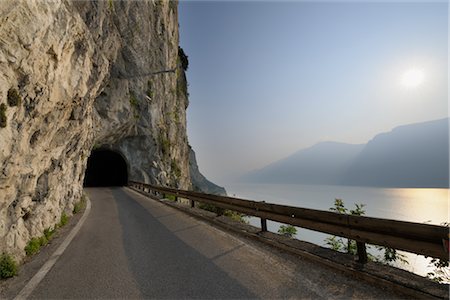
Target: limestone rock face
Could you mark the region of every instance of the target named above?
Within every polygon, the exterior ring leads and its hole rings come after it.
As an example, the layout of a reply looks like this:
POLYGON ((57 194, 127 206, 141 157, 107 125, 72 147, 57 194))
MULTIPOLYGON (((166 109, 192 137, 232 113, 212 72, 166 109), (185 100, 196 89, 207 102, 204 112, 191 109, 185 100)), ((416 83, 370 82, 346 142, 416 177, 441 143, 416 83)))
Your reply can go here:
POLYGON ((190 146, 189 158, 190 176, 191 174, 192 188, 193 190, 216 195, 227 196, 225 188, 221 187, 210 181, 204 176, 203 176, 199 170, 194 150, 190 146))
POLYGON ((59 221, 62 214, 71 215, 74 205, 81 197, 87 159, 93 149, 106 148, 121 153, 128 165, 130 179, 186 189, 192 188, 189 170, 189 151, 186 132, 186 109, 188 104, 184 71, 179 67, 178 52, 178 28, 177 3, 173 1, 100 1, 96 2, 55 0, 44 1, 2 0, 0 8, 0 104, 6 104, 5 127, 0 123, 0 252, 8 252, 20 260, 24 255, 24 248, 30 238, 42 235, 44 229, 54 227, 59 221), (16 91, 18 95, 18 104, 8 98, 16 91))

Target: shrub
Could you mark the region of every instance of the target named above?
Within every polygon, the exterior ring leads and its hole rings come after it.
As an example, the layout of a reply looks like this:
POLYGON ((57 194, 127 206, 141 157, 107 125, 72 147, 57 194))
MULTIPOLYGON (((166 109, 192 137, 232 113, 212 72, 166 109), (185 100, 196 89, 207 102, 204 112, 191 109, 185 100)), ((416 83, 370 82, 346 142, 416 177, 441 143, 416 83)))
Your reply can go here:
POLYGON ((0 127, 2 128, 6 127, 7 123, 6 111, 7 107, 3 102, 1 105, 0 103, 0 127))
POLYGON ((187 71, 189 63, 188 58, 184 51, 181 47, 178 47, 178 55, 180 62, 181 66, 185 72, 186 71, 187 71))
POLYGON ((12 277, 16 275, 17 275, 17 264, 11 256, 5 253, 3 253, 0 257, 0 279, 4 279, 12 277))
POLYGON ((290 238, 292 238, 296 235, 297 231, 297 230, 294 226, 290 225, 281 225, 278 230, 278 233, 290 238))
POLYGON ((172 195, 165 195, 165 198, 172 201, 176 201, 176 196, 172 195))
POLYGON ((7 97, 7 101, 9 106, 16 106, 20 104, 21 103, 21 99, 17 90, 13 88, 12 88, 8 90, 7 97))
POLYGON ((247 220, 245 215, 241 213, 235 211, 229 210, 225 210, 224 215, 232 219, 232 220, 247 224, 248 224, 248 220, 247 220))
POLYGON ((200 203, 198 207, 201 209, 208 211, 213 212, 220 216, 225 214, 225 210, 226 209, 218 207, 214 205, 205 203, 200 203))

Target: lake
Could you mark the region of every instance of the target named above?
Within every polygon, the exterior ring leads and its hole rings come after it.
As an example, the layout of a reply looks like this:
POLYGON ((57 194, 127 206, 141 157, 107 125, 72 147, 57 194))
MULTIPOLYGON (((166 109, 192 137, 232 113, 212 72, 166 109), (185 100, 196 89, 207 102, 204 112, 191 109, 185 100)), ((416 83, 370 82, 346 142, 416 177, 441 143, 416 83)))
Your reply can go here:
MULTIPOLYGON (((365 205, 366 216, 422 223, 439 224, 449 221, 449 189, 415 188, 382 188, 314 185, 280 184, 253 184, 231 183, 225 185, 228 195, 247 199, 314 209, 327 210, 333 206, 335 197, 342 199, 348 209, 353 209, 355 203, 365 205)), ((401 252, 407 256, 408 265, 396 264, 399 267, 421 275, 433 270, 428 266, 429 260, 424 257, 409 253, 401 252)), ((304 229, 298 227, 297 238, 326 247, 324 240, 329 235, 304 229)), ((279 229, 279 223, 268 221, 268 230, 275 232, 279 229)), ((255 226, 260 226, 260 218, 250 218, 249 223, 255 226)), ((379 254, 376 250, 372 250, 373 254, 379 254)))

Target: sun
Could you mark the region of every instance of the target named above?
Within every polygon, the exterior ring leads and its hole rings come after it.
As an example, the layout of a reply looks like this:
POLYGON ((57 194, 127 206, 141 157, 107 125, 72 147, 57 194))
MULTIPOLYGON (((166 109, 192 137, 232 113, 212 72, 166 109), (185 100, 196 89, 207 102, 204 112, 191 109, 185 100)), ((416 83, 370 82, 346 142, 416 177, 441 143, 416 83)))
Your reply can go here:
POLYGON ((403 73, 401 82, 404 87, 409 88, 414 88, 420 86, 424 81, 425 77, 425 73, 420 69, 419 69, 413 68, 415 69, 410 69, 406 71, 403 73))

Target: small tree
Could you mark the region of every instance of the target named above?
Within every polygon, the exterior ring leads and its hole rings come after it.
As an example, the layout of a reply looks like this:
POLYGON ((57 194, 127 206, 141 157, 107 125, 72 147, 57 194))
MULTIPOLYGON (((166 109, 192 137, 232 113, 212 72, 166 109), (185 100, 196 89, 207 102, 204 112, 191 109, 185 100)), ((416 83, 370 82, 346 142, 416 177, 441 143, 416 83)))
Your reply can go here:
MULTIPOLYGON (((332 249, 338 251, 345 252, 353 255, 357 255, 357 246, 356 241, 348 239, 346 241, 342 238, 334 236, 332 236, 325 239, 325 243, 332 249)), ((397 252, 397 250, 389 247, 377 246, 377 250, 384 251, 384 253, 381 259, 370 254, 368 254, 369 260, 378 261, 390 265, 396 262, 407 264, 406 256, 402 254, 397 252)), ((365 214, 364 204, 355 204, 355 208, 351 210, 347 209, 342 199, 335 198, 334 206, 328 210, 343 214, 349 214, 354 215, 361 216, 365 214)))

